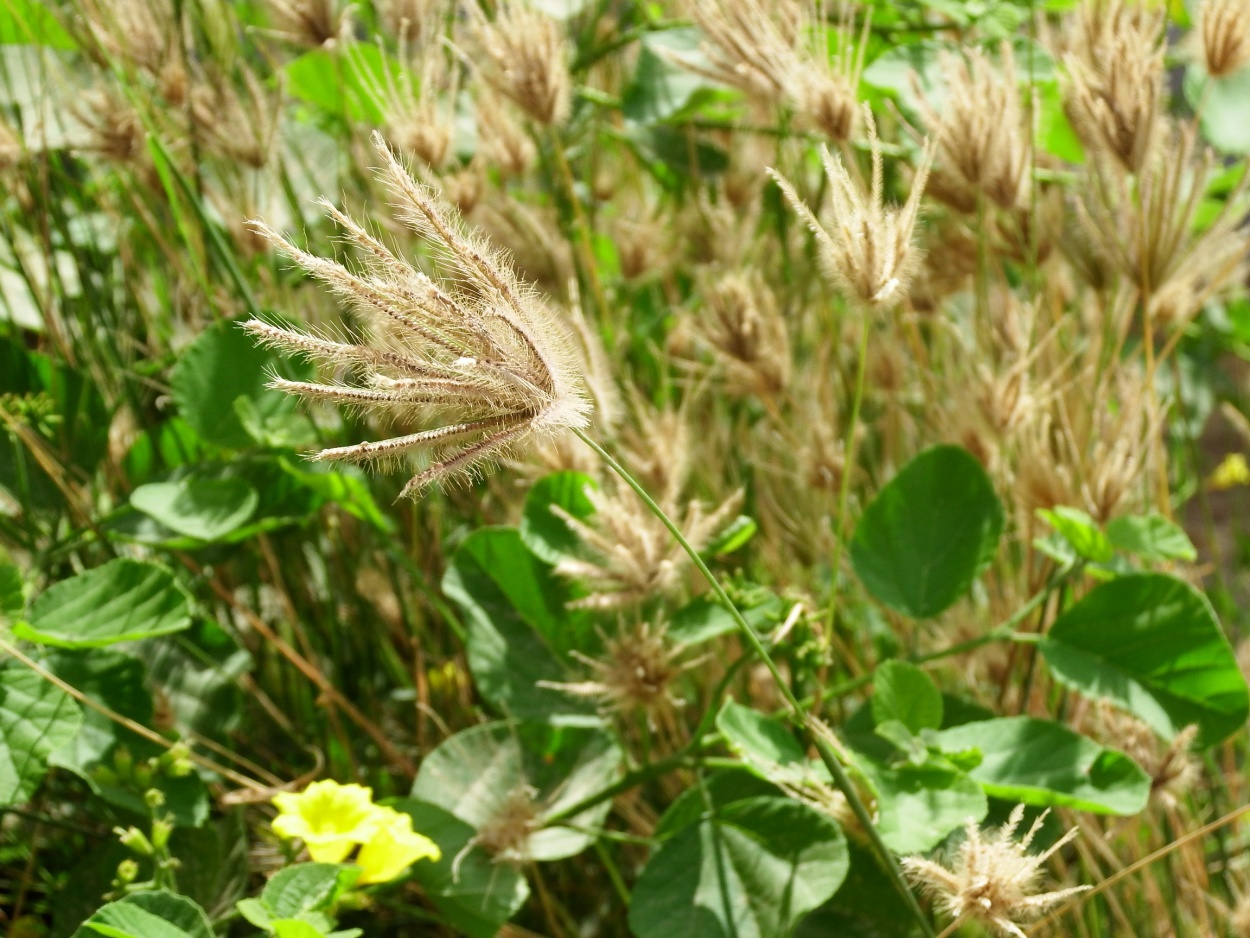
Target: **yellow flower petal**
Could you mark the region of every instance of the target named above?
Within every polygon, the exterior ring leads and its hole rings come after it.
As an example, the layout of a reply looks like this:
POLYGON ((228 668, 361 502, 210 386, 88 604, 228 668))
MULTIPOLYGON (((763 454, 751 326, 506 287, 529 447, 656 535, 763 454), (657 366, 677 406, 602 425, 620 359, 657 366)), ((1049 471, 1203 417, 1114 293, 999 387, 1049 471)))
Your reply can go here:
POLYGON ((1217 491, 1250 484, 1250 467, 1245 456, 1240 453, 1234 453, 1227 456, 1209 477, 1208 484, 1210 488, 1217 491))
POLYGON ((441 851, 435 843, 426 837, 413 831, 412 820, 409 815, 386 808, 379 808, 379 826, 372 837, 361 849, 355 862, 363 870, 356 884, 365 885, 387 882, 396 878, 410 865, 420 859, 426 858, 436 861, 441 858, 441 851))
POLYGON ((304 841, 313 860, 319 862, 341 863, 357 845, 370 841, 377 829, 379 808, 372 803, 372 789, 356 784, 342 785, 330 779, 310 784, 302 793, 280 793, 272 798, 280 813, 271 826, 283 838, 299 838, 304 841))

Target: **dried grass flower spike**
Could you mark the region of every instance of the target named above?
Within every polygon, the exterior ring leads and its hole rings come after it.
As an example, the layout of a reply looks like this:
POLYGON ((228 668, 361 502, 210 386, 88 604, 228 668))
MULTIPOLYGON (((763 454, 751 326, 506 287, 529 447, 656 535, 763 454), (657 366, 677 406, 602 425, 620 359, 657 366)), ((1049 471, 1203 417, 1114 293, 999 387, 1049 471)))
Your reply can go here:
POLYGON ((467 475, 523 446, 586 425, 590 406, 584 394, 576 356, 563 324, 532 288, 521 282, 503 255, 469 232, 455 211, 409 173, 377 133, 373 141, 385 162, 381 173, 395 199, 398 218, 435 247, 439 279, 430 279, 333 205, 322 203, 363 259, 359 272, 302 250, 260 222, 253 225, 305 270, 347 301, 366 325, 367 336, 345 342, 252 320, 244 326, 266 344, 350 371, 357 380, 352 383, 317 383, 274 379, 272 387, 312 400, 332 401, 416 422, 424 428, 393 437, 323 450, 314 458, 361 462, 386 461, 421 452, 431 461, 407 483, 401 495, 414 496, 433 481, 467 475))

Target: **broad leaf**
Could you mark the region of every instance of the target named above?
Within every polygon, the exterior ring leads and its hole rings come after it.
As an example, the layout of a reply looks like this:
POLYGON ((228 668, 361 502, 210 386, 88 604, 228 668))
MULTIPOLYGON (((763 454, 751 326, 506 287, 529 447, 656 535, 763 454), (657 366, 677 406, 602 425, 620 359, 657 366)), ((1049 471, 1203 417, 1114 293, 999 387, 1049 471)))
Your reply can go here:
POLYGON ((1123 753, 1102 746, 1056 722, 1019 716, 968 723, 935 733, 938 744, 946 751, 978 750, 983 761, 967 774, 982 785, 988 795, 1032 805, 1065 807, 1102 814, 1132 815, 1145 808, 1150 792, 1150 780, 1146 773, 1123 753))
POLYGON ((0 617, 20 615, 24 607, 23 583, 21 574, 17 567, 10 564, 0 564, 0 617))
MULTIPOLYGON (((440 744, 422 763, 410 795, 415 799, 439 807, 480 831, 502 815, 512 800, 529 790, 537 820, 557 815, 601 790, 620 776, 622 752, 607 734, 597 729, 497 722, 464 730, 440 744)), ((533 830, 523 844, 525 856, 537 860, 552 860, 574 855, 593 843, 594 836, 583 831, 599 827, 611 806, 605 801, 567 820, 569 827, 557 825, 533 830)))
POLYGON ((554 565, 569 557, 581 557, 584 552, 582 542, 565 521, 553 511, 553 507, 561 509, 577 520, 587 519, 595 513, 594 505, 586 494, 588 488, 597 488, 593 479, 582 473, 566 471, 546 476, 534 485, 526 499, 520 529, 520 536, 526 547, 542 561, 554 565))
POLYGON ((988 801, 982 786, 963 772, 929 765, 915 766, 905 764, 890 769, 865 760, 862 767, 877 791, 878 801, 877 829, 888 847, 898 854, 923 853, 934 848, 952 831, 969 819, 981 820, 988 812, 988 801))
POLYGON ((120 558, 55 584, 38 597, 31 606, 29 621, 14 627, 14 633, 26 640, 69 648, 99 647, 182 631, 191 624, 188 598, 167 569, 155 564, 120 558))
POLYGON ((255 489, 243 479, 237 477, 211 478, 192 476, 173 482, 150 483, 134 489, 130 501, 133 506, 166 527, 180 534, 203 541, 214 541, 236 530, 252 517, 259 503, 259 497, 255 489))
POLYGON ((10 665, 0 669, 0 806, 25 802, 32 796, 45 775, 49 756, 75 736, 81 723, 81 713, 73 699, 36 673, 10 665))
POLYGON ((252 444, 253 440, 240 418, 235 402, 240 396, 251 401, 257 419, 277 419, 296 410, 292 397, 267 388, 268 369, 276 361, 269 352, 258 346, 234 321, 221 321, 205 329, 183 353, 171 375, 172 395, 183 418, 203 439, 222 447, 243 448, 252 444))
POLYGON ((479 846, 469 844, 477 833, 476 828, 440 807, 416 800, 406 800, 394 803, 393 808, 408 813, 413 819, 413 829, 433 840, 440 848, 441 856, 438 861, 423 861, 413 866, 411 875, 438 908, 443 917, 458 933, 473 938, 495 938, 500 929, 524 904, 529 894, 526 878, 514 867, 506 863, 497 863, 479 846))
POLYGON ((966 593, 977 574, 993 558, 1003 526, 1003 509, 982 466, 964 449, 945 445, 930 448, 913 459, 879 492, 864 512, 850 545, 854 569, 872 595, 887 606, 915 618, 930 618, 940 613, 966 593))
POLYGON ((1 0, 0 5, 0 44, 30 44, 68 50, 76 48, 76 42, 60 23, 51 9, 41 0, 1 0))
POLYGON ((1191 562, 1197 560, 1197 552, 1189 537, 1181 527, 1160 515, 1151 514, 1143 516, 1123 516, 1113 519, 1107 526, 1107 536, 1116 548, 1152 561, 1180 560, 1191 562))
POLYGON ((941 693, 928 675, 915 665, 899 660, 890 660, 878 667, 873 676, 874 694, 872 698, 873 721, 878 724, 896 719, 914 734, 926 728, 936 729, 942 725, 943 705, 941 693))
POLYGON ((831 818, 802 803, 787 798, 759 797, 726 805, 713 817, 684 828, 663 844, 650 859, 635 887, 629 911, 630 928, 638 938, 772 938, 789 934, 804 916, 835 895, 848 870, 847 848, 840 829, 831 818))
POLYGON ((1113 544, 1090 516, 1081 510, 1065 506, 1058 506, 1053 509, 1039 509, 1038 513, 1083 559, 1104 564, 1113 557, 1113 544))
POLYGON ((730 747, 750 766, 766 778, 774 779, 779 775, 797 778, 805 776, 808 762, 804 749, 785 726, 779 721, 728 699, 716 717, 716 725, 730 747))
POLYGON ((214 933, 203 910, 190 899, 166 891, 137 892, 101 908, 75 932, 74 938, 89 938, 100 935, 110 938, 214 938, 214 933))
POLYGON ((572 594, 550 569, 526 549, 516 528, 485 528, 472 533, 455 551, 442 584, 444 592, 463 609, 468 620, 468 661, 478 690, 485 698, 517 718, 589 722, 598 722, 591 704, 554 689, 537 686, 543 681, 556 682, 568 680, 562 658, 569 649, 586 647, 589 632, 586 616, 564 608, 572 594))
POLYGON ((1088 696, 1110 700, 1138 716, 1169 738, 1188 724, 1198 724, 1200 743, 1210 746, 1243 727, 1250 707, 1245 678, 1205 596, 1185 582, 1165 574, 1145 573, 1123 576, 1096 587, 1055 621, 1041 648, 1056 679, 1088 696))

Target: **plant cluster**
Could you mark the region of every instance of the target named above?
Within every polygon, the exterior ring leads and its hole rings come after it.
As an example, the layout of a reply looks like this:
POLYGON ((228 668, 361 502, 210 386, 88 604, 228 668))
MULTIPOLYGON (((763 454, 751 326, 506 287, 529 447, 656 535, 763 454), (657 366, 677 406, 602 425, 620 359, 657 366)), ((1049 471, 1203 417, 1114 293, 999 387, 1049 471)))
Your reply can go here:
POLYGON ((11 938, 339 938, 412 935, 686 938, 1250 935, 1250 792, 1247 777, 1250 425, 1250 9, 1245 0, 839 0, 0 0, 0 931, 11 938))

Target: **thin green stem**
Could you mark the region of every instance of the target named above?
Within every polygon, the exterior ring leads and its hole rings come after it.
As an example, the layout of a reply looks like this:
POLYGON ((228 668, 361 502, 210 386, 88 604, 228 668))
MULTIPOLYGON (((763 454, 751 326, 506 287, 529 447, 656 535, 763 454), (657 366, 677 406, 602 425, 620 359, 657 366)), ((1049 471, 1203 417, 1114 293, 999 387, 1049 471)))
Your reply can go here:
POLYGON ((871 323, 869 312, 861 311, 861 332, 858 344, 855 386, 845 445, 842 477, 840 481, 838 510, 826 625, 830 636, 835 625, 841 566, 846 532, 846 519, 849 500, 850 481, 856 462, 858 436, 856 432, 859 422, 866 381, 866 363, 871 323))
POLYGON ((900 894, 919 923, 926 938, 934 938, 934 931, 908 884, 896 859, 879 834, 868 811, 836 753, 827 741, 813 733, 805 711, 786 681, 760 638, 750 626, 706 564, 678 527, 624 467, 609 453, 581 430, 575 430, 576 435, 593 450, 635 493, 676 540, 708 583, 716 597, 733 618, 743 640, 769 671, 780 693, 797 721, 807 729, 822 761, 829 770, 836 785, 846 798, 857 820, 868 837, 900 894))

